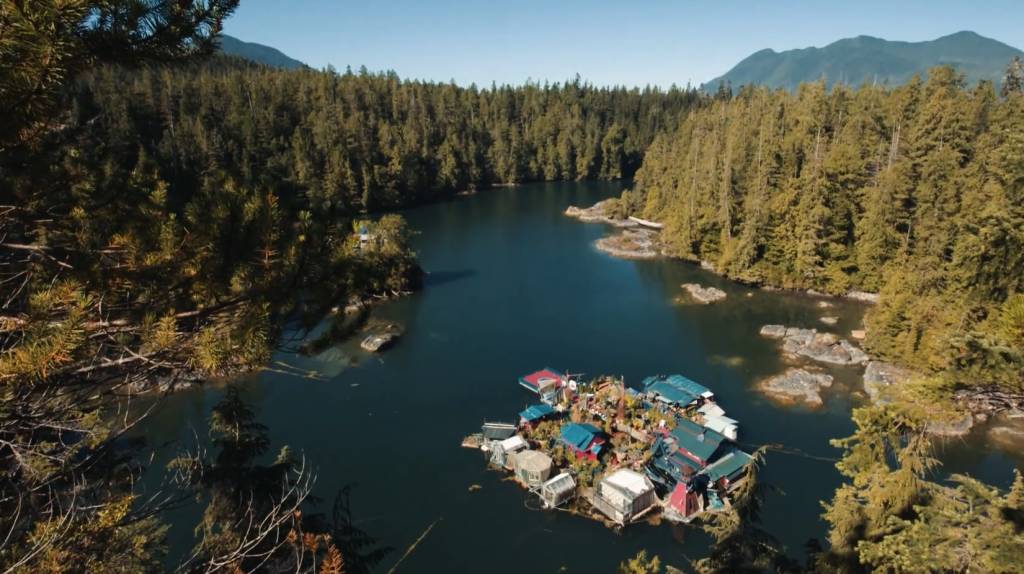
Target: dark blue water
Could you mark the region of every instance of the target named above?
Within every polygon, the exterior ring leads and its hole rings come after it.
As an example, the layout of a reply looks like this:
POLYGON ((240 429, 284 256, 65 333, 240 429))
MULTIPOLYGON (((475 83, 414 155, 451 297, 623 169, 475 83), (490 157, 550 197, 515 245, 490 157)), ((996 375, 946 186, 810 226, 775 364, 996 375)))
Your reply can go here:
MULTIPOLYGON (((698 528, 637 525, 619 534, 579 517, 527 509, 525 492, 486 469, 480 453, 458 447, 462 438, 486 420, 511 420, 532 398, 515 383, 517 376, 544 366, 592 375, 616 374, 635 384, 649 374, 680 372, 714 389, 730 417, 739 419, 742 444, 780 443, 803 454, 770 453, 760 477, 780 490, 765 503, 764 524, 798 557, 807 538, 824 536, 821 501, 829 499, 841 479, 829 459, 838 455, 827 441, 851 433, 850 408, 857 403, 860 369, 832 369, 838 383, 825 394, 825 407, 817 410, 777 406, 753 390, 756 380, 783 371, 775 342, 757 335, 762 324, 775 323, 820 328, 823 313, 841 318, 833 330, 844 335, 861 324, 862 305, 840 301, 824 312, 812 297, 747 289, 679 261, 620 261, 596 251, 591 243, 608 231, 601 225, 583 224, 561 215, 567 204, 586 205, 622 191, 618 183, 564 183, 495 190, 406 212, 423 267, 430 273, 423 292, 377 308, 375 316, 403 323, 407 333, 396 347, 378 357, 366 357, 352 341, 312 358, 280 352, 274 360, 323 374, 320 381, 268 371, 246 379, 247 393, 276 442, 302 451, 318 470, 317 494, 329 502, 337 488, 355 483, 354 505, 359 525, 380 541, 397 549, 380 569, 385 572, 432 522, 440 521, 399 568, 399 572, 558 572, 608 572, 643 548, 678 567, 705 554, 707 541, 698 528), (710 307, 674 304, 685 281, 717 286, 729 293, 726 300, 710 307)), ((199 429, 222 391, 214 387, 173 396, 149 426, 149 436, 170 452, 199 429)), ((951 470, 969 472, 995 484, 1008 484, 1013 460, 969 440, 946 444, 941 451, 951 470)), ((186 508, 172 515, 171 547, 178 552, 190 537, 197 510, 186 508)))

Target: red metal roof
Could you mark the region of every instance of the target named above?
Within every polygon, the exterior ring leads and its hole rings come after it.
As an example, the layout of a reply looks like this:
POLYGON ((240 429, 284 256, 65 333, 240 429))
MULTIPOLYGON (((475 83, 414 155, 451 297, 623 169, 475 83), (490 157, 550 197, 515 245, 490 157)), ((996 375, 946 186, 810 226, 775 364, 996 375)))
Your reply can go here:
POLYGON ((555 371, 548 369, 544 369, 524 376, 520 379, 538 389, 542 380, 547 379, 552 379, 557 381, 556 386, 561 387, 563 383, 561 374, 555 371))

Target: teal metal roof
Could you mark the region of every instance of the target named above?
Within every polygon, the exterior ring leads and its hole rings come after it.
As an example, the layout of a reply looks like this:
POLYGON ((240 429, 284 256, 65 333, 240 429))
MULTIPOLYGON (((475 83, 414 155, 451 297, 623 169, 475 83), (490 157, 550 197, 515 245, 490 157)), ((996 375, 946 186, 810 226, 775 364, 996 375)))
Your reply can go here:
POLYGON ((669 433, 676 441, 679 447, 687 451, 703 461, 707 462, 717 450, 725 437, 715 431, 702 427, 687 419, 676 418, 676 427, 669 433))
POLYGON ((667 376, 654 376, 645 378, 642 383, 645 391, 657 394, 670 402, 678 404, 687 404, 706 394, 712 394, 708 388, 682 375, 675 374, 667 376))
POLYGON ((520 417, 528 422, 532 422, 543 419, 543 418, 551 415, 555 412, 552 406, 547 404, 537 404, 529 407, 519 413, 520 417))
POLYGON ((702 472, 708 475, 713 482, 718 480, 723 477, 731 479, 742 471, 752 462, 753 458, 751 455, 737 449, 733 449, 724 456, 714 463, 705 468, 702 472))
POLYGON ((592 425, 584 423, 568 423, 561 427, 560 432, 562 441, 580 451, 585 451, 594 439, 601 431, 592 425))

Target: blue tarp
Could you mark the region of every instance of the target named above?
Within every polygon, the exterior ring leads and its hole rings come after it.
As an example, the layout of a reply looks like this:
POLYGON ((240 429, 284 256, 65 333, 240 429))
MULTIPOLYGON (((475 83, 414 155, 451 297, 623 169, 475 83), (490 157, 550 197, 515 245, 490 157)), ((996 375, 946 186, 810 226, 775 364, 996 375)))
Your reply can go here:
POLYGON ((537 404, 529 407, 518 414, 524 420, 531 423, 552 415, 555 412, 552 406, 547 404, 537 404))
POLYGON ((602 432, 591 424, 583 423, 569 423, 562 426, 560 430, 561 440, 568 445, 579 451, 585 451, 594 439, 597 436, 602 432))

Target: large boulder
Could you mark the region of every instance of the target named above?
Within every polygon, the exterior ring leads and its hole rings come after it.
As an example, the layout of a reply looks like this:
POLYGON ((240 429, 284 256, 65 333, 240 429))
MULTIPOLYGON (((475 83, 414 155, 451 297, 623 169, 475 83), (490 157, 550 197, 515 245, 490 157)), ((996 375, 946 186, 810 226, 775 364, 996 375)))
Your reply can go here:
POLYGON ((822 373, 813 373, 804 369, 792 368, 779 375, 768 378, 760 383, 760 389, 771 397, 788 402, 802 402, 810 406, 821 406, 823 401, 819 390, 832 386, 833 378, 829 375, 822 373))

